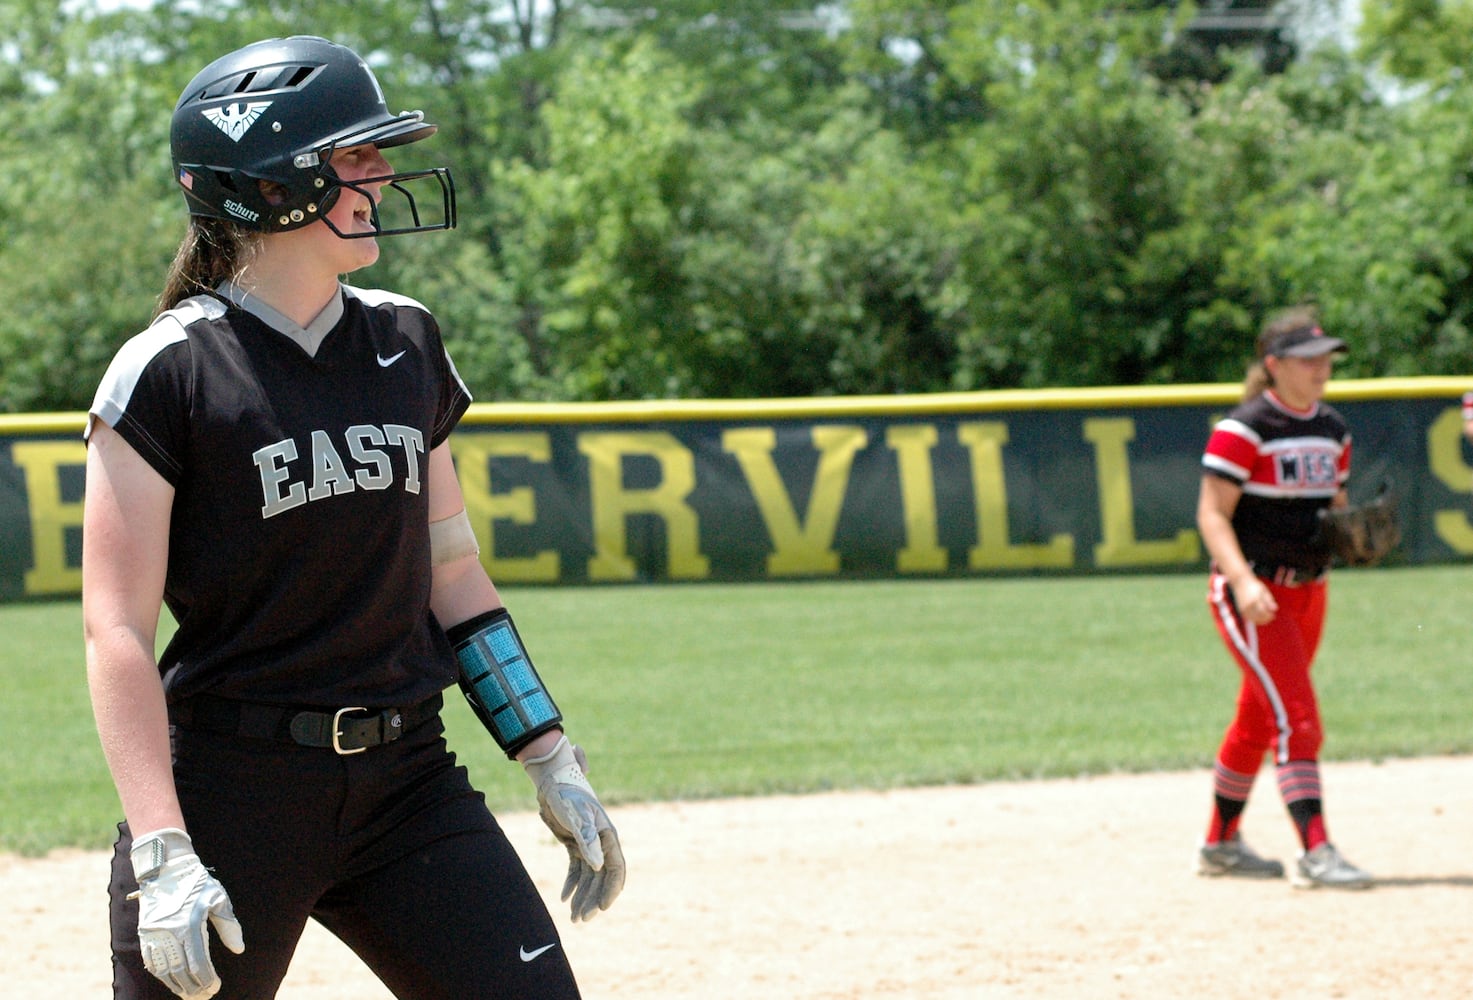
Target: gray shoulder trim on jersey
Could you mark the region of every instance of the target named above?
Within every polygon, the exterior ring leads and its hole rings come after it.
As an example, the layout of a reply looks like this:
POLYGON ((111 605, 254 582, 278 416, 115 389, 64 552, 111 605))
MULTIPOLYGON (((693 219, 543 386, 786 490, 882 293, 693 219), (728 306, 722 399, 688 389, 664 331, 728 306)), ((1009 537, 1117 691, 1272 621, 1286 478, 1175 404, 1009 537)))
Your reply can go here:
POLYGON ((175 307, 159 315, 148 328, 130 338, 113 358, 96 392, 83 433, 84 439, 90 436, 94 420, 100 420, 110 427, 115 427, 126 411, 132 395, 148 364, 166 348, 186 340, 186 328, 194 322, 217 318, 225 313, 225 306, 211 296, 196 296, 185 300, 175 307))
POLYGON ((458 384, 468 401, 474 401, 474 398, 468 387, 458 371, 447 349, 445 351, 445 359, 451 374, 458 384))
MULTIPOLYGON (((420 302, 410 297, 382 289, 370 289, 358 288, 344 284, 343 289, 344 295, 354 298, 371 307, 383 304, 388 304, 417 309, 431 316, 430 311, 420 302)), ((445 359, 451 374, 468 400, 473 401, 473 396, 457 369, 447 349, 444 350, 445 359)))
POLYGON ((216 286, 216 292, 234 305, 254 316, 270 328, 292 340, 310 357, 315 357, 322 343, 341 318, 344 312, 343 295, 334 296, 310 322, 304 327, 275 308, 226 278, 216 286))
POLYGON ((389 304, 418 309, 426 313, 430 312, 422 303, 410 297, 382 289, 359 288, 344 284, 342 288, 345 295, 356 299, 371 307, 384 304, 389 304))

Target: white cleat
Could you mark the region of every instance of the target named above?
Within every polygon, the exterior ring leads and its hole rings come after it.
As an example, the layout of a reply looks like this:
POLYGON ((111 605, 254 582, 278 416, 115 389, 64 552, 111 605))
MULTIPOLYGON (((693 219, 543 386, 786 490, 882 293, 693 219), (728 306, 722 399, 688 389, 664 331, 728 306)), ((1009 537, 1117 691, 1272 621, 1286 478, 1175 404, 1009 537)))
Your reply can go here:
POLYGON ((1325 843, 1299 857, 1292 883, 1298 888, 1317 888, 1364 889, 1372 885, 1373 877, 1370 873, 1355 866, 1345 859, 1333 845, 1325 843))

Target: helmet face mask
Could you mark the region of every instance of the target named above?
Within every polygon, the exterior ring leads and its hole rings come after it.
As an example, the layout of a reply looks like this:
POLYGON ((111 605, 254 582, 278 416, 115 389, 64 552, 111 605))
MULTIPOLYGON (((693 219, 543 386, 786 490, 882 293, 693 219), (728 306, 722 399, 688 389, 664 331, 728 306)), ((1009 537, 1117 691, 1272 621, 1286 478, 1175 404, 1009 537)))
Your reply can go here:
POLYGON ((194 78, 179 99, 171 123, 171 149, 176 179, 191 215, 228 219, 251 231, 284 233, 324 219, 344 187, 369 195, 362 185, 377 184, 396 193, 391 222, 386 224, 375 199, 369 196, 373 232, 347 234, 326 222, 340 238, 357 238, 454 228, 456 221, 454 187, 449 168, 440 167, 343 182, 329 164, 334 150, 368 143, 382 149, 414 142, 435 133, 437 126, 424 122, 422 112, 389 113, 380 86, 367 64, 351 50, 321 38, 297 36, 254 43, 214 61, 194 78), (420 189, 433 180, 439 195, 425 200, 427 218, 408 185, 420 189))
MULTIPOLYGON (((395 173, 349 181, 342 180, 327 166, 321 173, 327 180, 327 193, 316 207, 316 215, 341 239, 367 238, 453 228, 456 222, 454 189, 448 168, 433 168, 395 173), (347 233, 339 229, 327 215, 342 189, 352 190, 367 199, 373 231, 347 233), (438 183, 438 205, 427 216, 422 214, 420 203, 411 187, 426 188, 431 181, 438 183), (386 206, 373 197, 369 185, 380 185, 397 193, 401 199, 393 202, 385 195, 386 206)), ((298 226, 281 226, 281 231, 298 226)), ((283 206, 276 206, 279 215, 283 206)))

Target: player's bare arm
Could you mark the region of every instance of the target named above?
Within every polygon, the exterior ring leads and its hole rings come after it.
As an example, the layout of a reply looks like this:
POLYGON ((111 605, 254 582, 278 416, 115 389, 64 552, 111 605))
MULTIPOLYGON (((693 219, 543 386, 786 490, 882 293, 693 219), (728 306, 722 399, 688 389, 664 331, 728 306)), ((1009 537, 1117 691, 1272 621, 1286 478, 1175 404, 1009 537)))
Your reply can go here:
POLYGON ((1206 474, 1202 476, 1197 515, 1198 529, 1210 556, 1231 587, 1236 605, 1245 617, 1256 624, 1264 624, 1272 620, 1277 611, 1277 605, 1270 591, 1256 575, 1243 554, 1231 519, 1243 492, 1238 485, 1217 475, 1206 474))
POLYGON ((138 832, 184 825, 174 787, 164 695, 154 653, 168 548, 169 515, 174 492, 167 482, 112 429, 97 422, 89 437, 82 569, 84 578, 83 618, 89 686, 102 747, 129 824, 138 832))
POLYGON ((450 635, 462 667, 461 688, 481 722, 506 754, 521 763, 536 789, 541 817, 568 852, 569 866, 561 897, 571 901, 573 920, 586 920, 609 907, 621 892, 625 878, 625 864, 617 833, 587 778, 586 756, 566 738, 559 713, 480 559, 447 443, 430 451, 429 470, 432 583, 431 609, 450 635), (503 667, 517 670, 524 686, 530 677, 536 697, 511 699, 522 702, 511 712, 492 712, 486 690, 499 700, 511 690, 498 679, 503 667), (515 716, 515 725, 503 720, 515 716))
MULTIPOLYGON (((479 614, 502 606, 502 600, 480 561, 476 548, 460 545, 452 558, 445 559, 443 555, 435 556, 432 574, 431 609, 442 626, 448 628, 479 614)), ((429 517, 432 528, 432 546, 442 550, 443 542, 436 543, 437 525, 448 525, 452 519, 459 520, 464 514, 465 506, 448 442, 431 449, 429 460, 429 517)), ((464 527, 461 531, 469 531, 468 522, 464 527)))
MULTIPOLYGON (((431 608, 444 627, 451 628, 475 616, 504 606, 502 600, 479 558, 471 531, 449 445, 443 444, 431 450, 429 462, 429 499, 433 561, 431 608)), ((561 729, 555 729, 532 740, 515 755, 518 760, 543 756, 553 750, 562 734, 561 729)))

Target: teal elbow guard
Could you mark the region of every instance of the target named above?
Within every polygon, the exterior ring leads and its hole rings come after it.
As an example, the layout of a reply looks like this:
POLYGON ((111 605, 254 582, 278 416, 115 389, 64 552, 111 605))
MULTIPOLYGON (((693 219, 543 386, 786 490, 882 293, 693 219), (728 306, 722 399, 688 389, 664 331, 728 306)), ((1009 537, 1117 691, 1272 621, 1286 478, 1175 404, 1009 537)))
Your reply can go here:
POLYGON ((536 737, 557 727, 562 722, 562 716, 546 690, 506 609, 500 608, 474 617, 446 631, 459 663, 459 685, 471 708, 508 757, 512 757, 536 737))

